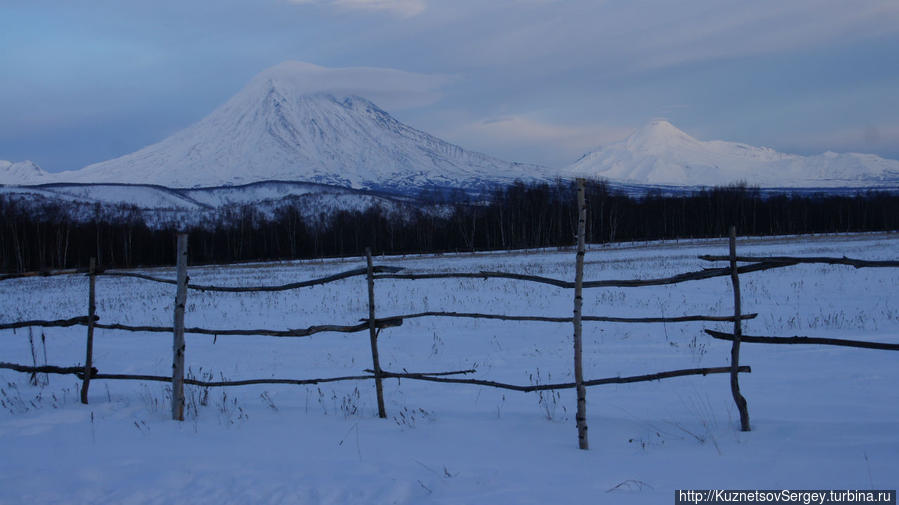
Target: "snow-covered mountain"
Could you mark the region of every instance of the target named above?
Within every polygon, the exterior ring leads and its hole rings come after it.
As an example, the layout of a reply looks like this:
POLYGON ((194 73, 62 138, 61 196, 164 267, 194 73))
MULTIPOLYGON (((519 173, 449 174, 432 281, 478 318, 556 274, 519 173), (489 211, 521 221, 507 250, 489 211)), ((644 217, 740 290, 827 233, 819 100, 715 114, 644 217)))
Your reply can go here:
MULTIPOLYGON (((537 165, 512 163, 469 151, 401 123, 373 103, 359 96, 322 92, 308 92, 303 63, 285 62, 260 73, 240 92, 199 122, 157 143, 125 156, 88 166, 80 170, 54 174, 53 182, 156 184, 169 187, 189 187, 235 185, 268 180, 316 182, 354 188, 369 188, 472 187, 523 180, 550 178, 549 169, 537 165)), ((29 178, 20 184, 35 183, 29 178)))
POLYGON ((238 186, 264 181, 308 182, 351 188, 385 190, 392 193, 417 193, 423 188, 461 188, 470 192, 519 179, 526 181, 548 181, 558 177, 600 177, 627 188, 662 186, 687 188, 744 182, 766 188, 830 188, 899 187, 899 162, 868 154, 826 152, 815 156, 800 156, 734 142, 696 140, 664 120, 654 120, 625 139, 586 155, 569 167, 557 171, 539 165, 508 162, 464 149, 402 123, 367 99, 335 90, 322 93, 320 83, 309 82, 308 63, 286 62, 261 72, 242 90, 202 120, 160 142, 124 156, 67 172, 48 174, 31 162, 12 163, 0 161, 0 184, 32 185, 56 183, 156 185, 171 188, 238 186))
POLYGON ((575 177, 602 177, 614 182, 632 184, 682 186, 701 186, 724 185, 739 182, 770 188, 817 188, 899 186, 899 161, 868 154, 826 152, 818 155, 808 156, 781 153, 769 148, 724 141, 700 141, 683 132, 667 121, 654 120, 641 128, 624 140, 607 146, 586 155, 563 171, 563 175, 575 177))
POLYGON ((36 164, 29 160, 18 162, 13 162, 0 160, 0 184, 20 184, 24 183, 31 184, 39 184, 49 182, 51 175, 42 169, 36 164))

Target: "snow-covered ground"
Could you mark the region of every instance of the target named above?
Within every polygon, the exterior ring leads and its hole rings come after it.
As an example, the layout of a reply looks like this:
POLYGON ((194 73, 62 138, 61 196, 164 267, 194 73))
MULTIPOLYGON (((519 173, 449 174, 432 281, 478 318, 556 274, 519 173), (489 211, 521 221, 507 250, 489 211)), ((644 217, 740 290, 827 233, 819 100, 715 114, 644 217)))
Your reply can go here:
MULTIPOLYGON (((165 384, 96 380, 87 407, 78 402, 79 381, 72 376, 50 375, 48 385, 32 386, 28 375, 0 370, 0 503, 305 503, 494 504, 517 503, 671 503, 676 488, 890 488, 899 485, 899 353, 819 346, 743 345, 742 362, 753 367, 740 381, 749 406, 753 432, 740 433, 726 374, 588 389, 589 452, 577 450, 573 390, 541 394, 393 379, 385 381, 388 420, 378 419, 372 382, 350 382, 303 386, 266 385, 208 389, 187 386, 189 408, 186 422, 171 421, 165 384)), ((745 334, 830 336, 899 343, 899 270, 810 265, 742 275, 744 309, 760 316, 744 325, 745 334)), ((571 324, 422 318, 382 331, 379 342, 384 369, 433 372, 474 368, 478 377, 522 384, 572 381, 571 324)), ((367 332, 296 338, 187 336, 187 361, 194 376, 222 378, 308 378, 359 374, 371 365, 367 332)), ((595 378, 728 364, 730 344, 706 337, 701 328, 729 329, 728 323, 646 324, 585 323, 585 376, 595 378)), ((295 328, 324 323, 353 324, 367 315, 366 284, 358 278, 292 292, 247 294, 188 292, 187 325, 214 328, 295 328)), ((572 312, 572 291, 514 280, 377 281, 378 316, 440 310, 567 316, 572 312)), ((585 290, 585 314, 635 316, 731 313, 733 296, 727 277, 663 287, 585 290)), ((658 277, 710 266, 695 256, 726 253, 725 240, 595 247, 587 254, 586 279, 658 277)), ((1 321, 71 317, 86 313, 87 280, 81 276, 0 281, 1 321)), ((573 279, 573 251, 380 258, 376 263, 402 266, 414 272, 504 270, 573 279)), ((98 281, 98 312, 103 322, 170 325, 174 287, 133 279, 101 277, 98 281)), ((876 234, 740 240, 739 253, 892 258, 899 256, 899 235, 876 234)), ((103 372, 170 374, 171 335, 96 331, 94 364, 103 372)), ((225 285, 280 284, 359 267, 359 260, 190 268, 192 282, 225 285)), ((84 327, 33 331, 38 363, 44 361, 43 334, 49 364, 71 365, 84 362, 84 327)), ((32 363, 28 330, 0 331, 0 361, 32 363)), ((172 269, 155 269, 153 274, 173 278, 172 269)))

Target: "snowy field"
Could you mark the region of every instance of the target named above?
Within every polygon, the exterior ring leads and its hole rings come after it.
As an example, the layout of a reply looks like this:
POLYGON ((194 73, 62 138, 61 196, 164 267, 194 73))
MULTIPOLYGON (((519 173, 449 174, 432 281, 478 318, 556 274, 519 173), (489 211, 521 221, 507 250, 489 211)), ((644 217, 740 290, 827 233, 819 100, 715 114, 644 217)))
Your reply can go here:
MULTIPOLYGON (((384 382, 388 420, 378 419, 373 382, 343 382, 308 386, 266 385, 207 389, 187 385, 188 411, 185 422, 172 422, 165 383, 93 381, 89 406, 78 403, 79 381, 73 376, 38 376, 41 385, 29 385, 29 375, 0 370, 0 503, 429 504, 673 503, 674 488, 896 489, 899 480, 899 353, 839 347, 744 344, 741 361, 753 370, 740 376, 754 431, 741 433, 726 374, 589 388, 587 408, 591 451, 577 450, 574 390, 537 394, 461 385, 390 379, 384 382)), ((744 311, 760 315, 744 324, 744 334, 851 338, 899 343, 899 269, 856 269, 840 266, 802 265, 741 276, 744 311)), ((571 324, 421 318, 382 331, 379 341, 383 369, 434 372, 474 368, 476 377, 520 384, 572 381, 571 324)), ((309 378, 360 374, 372 364, 367 332, 294 338, 187 336, 187 364, 194 376, 206 378, 309 378)), ((729 323, 645 324, 584 323, 586 379, 729 364, 730 343, 710 339, 701 328, 730 331, 729 323)), ((368 314, 365 278, 357 278, 291 292, 246 294, 188 292, 186 324, 211 328, 299 328, 322 323, 353 324, 368 314)), ((570 316, 573 291, 514 280, 382 280, 376 283, 377 317, 431 310, 570 316)), ((585 290, 585 315, 644 316, 732 313, 732 291, 727 277, 661 287, 585 290)), ((726 254, 726 240, 598 246, 587 252, 586 280, 660 277, 711 266, 695 257, 700 254, 726 254)), ((0 281, 0 321, 65 318, 86 314, 87 278, 74 276, 0 281)), ((574 252, 570 251, 379 258, 375 263, 400 266, 414 272, 499 270, 574 279, 574 252)), ((97 282, 98 314, 105 323, 171 325, 174 287, 133 279, 100 277, 97 282)), ((96 330, 94 363, 102 373, 171 374, 171 335, 96 330)), ((896 259, 899 255, 899 234, 739 240, 738 253, 896 259)), ((191 282, 222 285, 282 284, 364 266, 359 260, 190 268, 191 282)), ((32 331, 38 362, 66 366, 84 363, 84 327, 32 331)), ((32 363, 29 330, 0 331, 0 361, 32 363)), ((174 278, 173 269, 152 269, 152 275, 174 278)))

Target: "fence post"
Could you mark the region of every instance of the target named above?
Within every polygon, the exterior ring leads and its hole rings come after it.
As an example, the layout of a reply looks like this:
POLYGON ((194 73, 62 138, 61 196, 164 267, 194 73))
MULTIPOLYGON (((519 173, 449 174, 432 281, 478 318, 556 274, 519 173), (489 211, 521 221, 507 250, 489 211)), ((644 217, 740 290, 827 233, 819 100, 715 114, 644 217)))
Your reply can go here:
POLYGON ((177 236, 177 256, 176 265, 177 287, 174 310, 172 398, 172 416, 173 420, 183 421, 185 401, 184 396, 184 364, 185 350, 184 327, 184 316, 187 292, 187 260, 188 256, 187 243, 187 234, 180 232, 177 236))
POLYGON ((577 181, 577 194, 578 216, 576 267, 573 323, 574 327, 574 368, 577 399, 576 423, 578 432, 579 448, 583 450, 589 449, 586 419, 586 391, 583 381, 582 350, 582 305, 583 275, 585 248, 585 229, 586 221, 585 180, 580 177, 577 181))
POLYGON ((92 360, 93 338, 95 319, 96 306, 95 302, 96 258, 91 256, 89 266, 89 292, 88 315, 86 350, 86 355, 81 393, 81 404, 88 404, 88 393, 91 375, 92 375, 92 360))
POLYGON ((387 418, 384 404, 382 378, 381 376, 382 372, 379 361, 379 355, 377 345, 377 341, 378 333, 376 329, 375 314, 374 289, 373 266, 372 256, 370 247, 366 247, 365 251, 367 260, 367 277, 369 308, 369 316, 368 320, 369 324, 370 340, 376 388, 379 418, 387 418))
POLYGON ((736 256, 736 226, 730 226, 729 249, 731 272, 731 278, 734 296, 734 313, 733 330, 734 338, 732 343, 730 381, 732 395, 740 414, 741 431, 750 431, 749 416, 747 402, 741 393, 738 380, 739 356, 742 335, 741 318, 741 296, 736 256))

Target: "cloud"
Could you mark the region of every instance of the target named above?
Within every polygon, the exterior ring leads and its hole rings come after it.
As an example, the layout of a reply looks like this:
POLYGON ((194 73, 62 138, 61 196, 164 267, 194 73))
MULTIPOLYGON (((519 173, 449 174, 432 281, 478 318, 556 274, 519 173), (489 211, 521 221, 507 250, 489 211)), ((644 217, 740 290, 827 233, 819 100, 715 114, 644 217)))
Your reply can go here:
POLYGON ((53 170, 42 153, 52 152, 70 168, 137 149, 193 122, 227 100, 262 68, 291 58, 327 65, 302 72, 311 87, 340 88, 369 98, 410 125, 440 135, 463 146, 512 160, 566 164, 594 147, 616 139, 624 128, 600 125, 639 125, 652 116, 663 115, 703 136, 818 152, 825 149, 899 153, 899 139, 892 128, 899 109, 895 91, 899 82, 899 3, 895 0, 756 0, 633 1, 623 0, 280 0, 248 3, 244 0, 127 2, 113 9, 100 2, 78 3, 48 0, 24 3, 0 17, 0 60, 9 79, 0 79, 0 110, 16 120, 0 123, 0 158, 33 159, 53 170), (80 132, 93 123, 127 142, 121 153, 90 153, 80 132))
POLYGON ((813 154, 829 151, 846 152, 876 153, 889 158, 899 159, 899 124, 873 124, 869 123, 815 132, 805 132, 789 136, 782 140, 787 149, 813 154))
POLYGON ((467 8, 461 16, 450 11, 464 8, 438 3, 432 5, 434 21, 445 19, 449 25, 434 33, 463 34, 455 39, 469 59, 483 66, 521 64, 544 70, 548 67, 564 69, 588 66, 619 71, 643 71, 669 68, 694 63, 774 54, 899 34, 899 3, 894 0, 875 0, 864 2, 848 2, 836 0, 761 0, 750 2, 739 0, 707 0, 688 2, 671 2, 667 0, 625 1, 620 0, 552 2, 545 1, 479 2, 476 7, 463 0, 458 0, 467 8))
POLYGON ((337 95, 357 95, 372 101, 381 107, 391 111, 419 107, 437 102, 443 95, 440 89, 454 78, 450 76, 438 74, 423 74, 388 68, 374 67, 354 67, 332 68, 299 61, 286 61, 263 71, 254 78, 254 82, 270 80, 289 82, 292 88, 306 93, 327 92, 337 95))
POLYGON ((521 115, 512 115, 479 120, 462 126, 448 135, 458 141, 479 150, 489 150, 490 154, 518 161, 529 161, 559 167, 572 163, 580 156, 601 146, 624 139, 634 130, 630 127, 614 126, 598 124, 576 125, 547 122, 521 115))
POLYGON ((668 20, 656 18, 645 37, 633 37, 634 49, 644 57, 636 68, 660 68, 701 61, 728 59, 806 49, 810 47, 840 43, 856 38, 871 38, 897 31, 895 23, 899 18, 899 4, 881 1, 850 5, 843 2, 804 0, 789 2, 770 1, 758 2, 719 2, 686 12, 689 16, 681 18, 683 14, 670 10, 668 20))
POLYGON ((332 6, 339 9, 345 10, 383 11, 405 18, 413 17, 424 12, 426 6, 424 0, 287 0, 291 3, 298 4, 315 4, 332 6))
POLYGON ((506 116, 483 120, 469 125, 470 132, 479 135, 486 135, 497 141, 511 143, 551 142, 561 144, 571 149, 586 149, 620 140, 628 135, 634 129, 596 125, 577 126, 556 124, 544 122, 523 116, 506 116))

